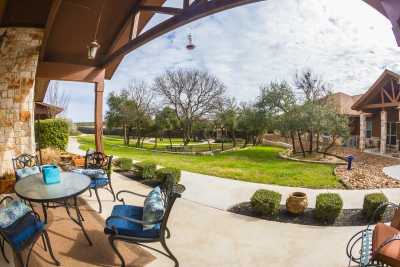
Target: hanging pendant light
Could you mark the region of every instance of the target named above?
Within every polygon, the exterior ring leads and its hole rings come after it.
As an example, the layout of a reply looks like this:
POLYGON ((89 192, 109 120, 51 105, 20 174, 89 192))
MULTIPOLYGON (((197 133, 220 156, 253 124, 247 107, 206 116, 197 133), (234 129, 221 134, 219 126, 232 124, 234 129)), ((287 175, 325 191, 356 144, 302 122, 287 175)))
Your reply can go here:
POLYGON ((103 0, 103 2, 99 13, 97 19, 96 27, 93 41, 87 46, 88 50, 88 59, 92 60, 95 59, 99 48, 100 48, 100 44, 97 41, 97 36, 101 19, 104 7, 105 1, 106 0, 103 0))
POLYGON ((95 59, 95 58, 97 54, 97 52, 100 46, 99 43, 95 40, 93 41, 89 44, 87 48, 88 48, 88 59, 91 59, 89 60, 95 59))
POLYGON ((192 36, 190 33, 188 36, 188 43, 186 47, 188 50, 192 50, 196 47, 195 46, 192 42, 192 36))

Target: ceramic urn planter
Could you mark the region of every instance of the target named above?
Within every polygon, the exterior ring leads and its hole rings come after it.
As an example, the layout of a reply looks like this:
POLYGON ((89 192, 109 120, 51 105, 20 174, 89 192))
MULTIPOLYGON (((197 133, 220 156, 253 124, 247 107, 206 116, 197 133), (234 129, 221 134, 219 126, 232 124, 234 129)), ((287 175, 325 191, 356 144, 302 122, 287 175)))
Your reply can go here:
POLYGON ((307 196, 305 193, 301 192, 293 192, 288 198, 286 202, 286 207, 288 212, 292 214, 297 215, 304 213, 304 211, 307 207, 308 205, 308 201, 307 196))

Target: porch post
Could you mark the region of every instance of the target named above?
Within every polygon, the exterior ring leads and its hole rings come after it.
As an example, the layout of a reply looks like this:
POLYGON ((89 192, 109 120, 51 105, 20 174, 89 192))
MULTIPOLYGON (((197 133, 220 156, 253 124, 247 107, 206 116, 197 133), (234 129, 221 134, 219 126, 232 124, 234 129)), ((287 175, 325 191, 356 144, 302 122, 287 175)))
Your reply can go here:
POLYGON ((366 114, 362 112, 360 115, 360 125, 359 144, 359 148, 362 152, 365 148, 365 143, 366 125, 366 114))
POLYGON ((104 79, 103 81, 97 82, 95 84, 95 139, 96 151, 100 152, 104 152, 103 145, 103 103, 104 83, 104 79))
POLYGON ((381 154, 385 154, 386 152, 386 148, 387 130, 387 112, 384 110, 382 110, 381 113, 381 128, 380 145, 380 152, 381 154))

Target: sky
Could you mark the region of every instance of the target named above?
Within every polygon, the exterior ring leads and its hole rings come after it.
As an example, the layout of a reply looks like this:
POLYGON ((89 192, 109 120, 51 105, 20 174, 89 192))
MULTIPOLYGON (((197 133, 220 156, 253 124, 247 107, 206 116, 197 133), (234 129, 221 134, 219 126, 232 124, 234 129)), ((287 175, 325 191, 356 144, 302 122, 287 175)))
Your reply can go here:
MULTIPOLYGON (((325 81, 329 83, 335 92, 341 91, 350 94, 357 94, 365 92, 386 68, 400 73, 400 49, 397 45, 388 20, 361 0, 267 0, 261 2, 232 9, 201 19, 158 38, 129 54, 120 65, 111 81, 106 81, 105 92, 105 101, 108 94, 113 91, 118 91, 127 86, 130 80, 144 80, 150 85, 155 77, 161 74, 166 70, 186 67, 207 70, 219 78, 227 86, 227 94, 240 101, 254 101, 259 93, 259 87, 272 81, 285 79, 292 84, 295 73, 304 69, 310 69, 322 76, 325 81), (196 49, 190 51, 186 49, 187 37, 191 32, 196 49)), ((71 99, 66 116, 76 121, 94 121, 94 92, 93 85, 73 82, 59 82, 60 89, 70 92, 71 99)), ((145 30, 168 17, 163 15, 156 15, 145 30)), ((176 6, 182 0, 168 0, 166 6, 176 6)))

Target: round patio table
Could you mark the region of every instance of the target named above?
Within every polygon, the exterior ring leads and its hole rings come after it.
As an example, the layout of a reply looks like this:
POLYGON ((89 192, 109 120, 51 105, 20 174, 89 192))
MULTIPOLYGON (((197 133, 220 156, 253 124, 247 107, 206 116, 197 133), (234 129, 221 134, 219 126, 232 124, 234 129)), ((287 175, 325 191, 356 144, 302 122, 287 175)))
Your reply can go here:
POLYGON ((30 202, 39 203, 42 205, 45 222, 47 224, 47 208, 65 207, 68 215, 72 221, 79 225, 90 245, 92 245, 92 243, 84 228, 82 221, 84 220, 79 209, 77 197, 89 188, 91 180, 88 176, 82 174, 71 172, 60 172, 60 182, 55 184, 46 185, 44 182, 42 173, 37 174, 26 177, 20 180, 16 183, 14 188, 17 195, 21 198, 30 202), (73 218, 70 212, 70 208, 75 209, 77 218, 73 218), (53 207, 48 203, 54 203, 53 207), (73 200, 72 203, 68 200, 73 200))

